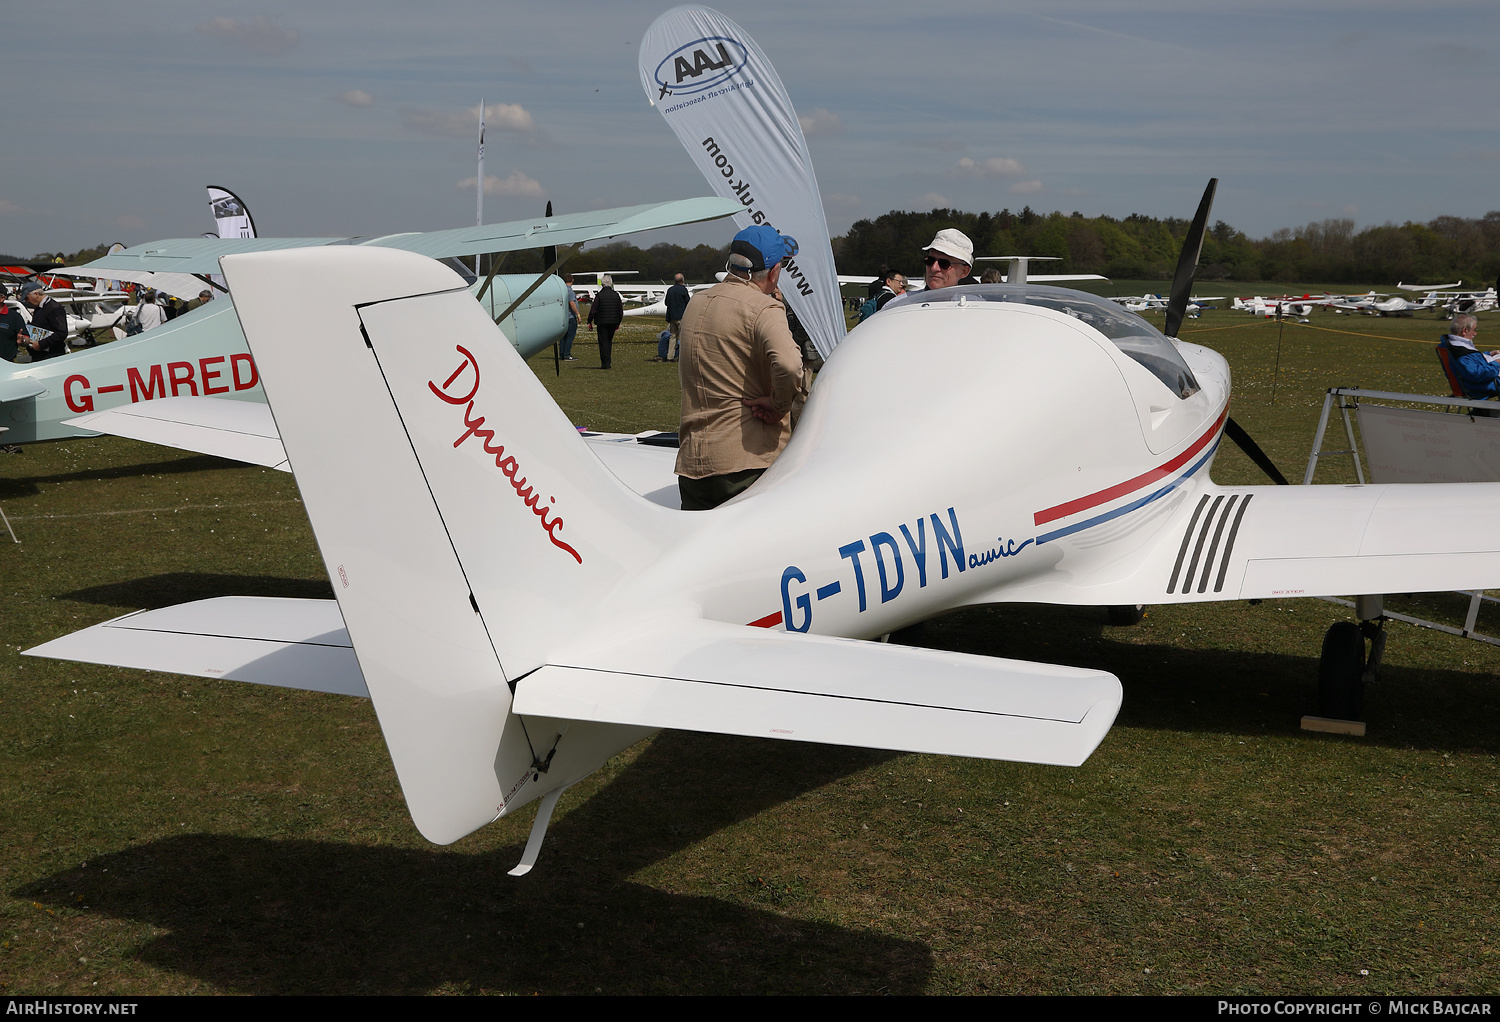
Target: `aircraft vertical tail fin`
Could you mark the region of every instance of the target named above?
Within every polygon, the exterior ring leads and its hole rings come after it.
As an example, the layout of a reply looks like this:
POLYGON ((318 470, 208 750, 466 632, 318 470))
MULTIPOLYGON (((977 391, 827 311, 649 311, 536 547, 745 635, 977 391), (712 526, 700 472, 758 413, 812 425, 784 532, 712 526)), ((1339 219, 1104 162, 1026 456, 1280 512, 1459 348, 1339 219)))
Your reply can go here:
POLYGON ((222 261, 239 313, 414 820, 428 839, 445 844, 599 764, 554 762, 546 779, 538 767, 555 743, 546 725, 529 720, 533 734, 511 712, 511 684, 537 668, 617 582, 660 554, 677 514, 640 499, 605 469, 453 271, 427 258, 389 249, 340 247, 228 256, 222 261), (315 295, 304 284, 315 278, 322 284, 315 295))

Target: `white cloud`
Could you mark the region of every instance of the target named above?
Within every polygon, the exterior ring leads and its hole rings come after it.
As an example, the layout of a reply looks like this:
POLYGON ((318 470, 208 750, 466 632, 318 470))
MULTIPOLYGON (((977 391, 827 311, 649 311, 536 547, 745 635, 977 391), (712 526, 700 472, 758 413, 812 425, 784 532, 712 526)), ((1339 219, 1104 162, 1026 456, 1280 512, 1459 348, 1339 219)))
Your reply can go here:
MULTIPOLYGON (((494 126, 503 130, 524 131, 533 131, 536 127, 531 115, 519 104, 497 104, 486 108, 485 115, 487 127, 494 126)), ((477 117, 477 107, 475 112, 477 117)))
POLYGON ((1015 194, 1029 194, 1037 192, 1043 188, 1041 180, 1034 180, 1019 181, 1009 186, 1008 191, 1015 194))
POLYGON ((805 116, 799 116, 799 122, 805 136, 831 135, 841 133, 843 127, 837 115, 822 107, 815 107, 805 116))
POLYGON ((4 199, 0 199, 0 213, 16 213, 23 212, 22 206, 10 200, 4 199))
MULTIPOLYGON (((492 175, 485 175, 484 194, 488 196, 496 196, 540 198, 545 196, 545 191, 539 182, 527 176, 519 170, 514 170, 505 180, 492 175)), ((472 190, 476 184, 477 176, 470 176, 457 183, 456 187, 465 190, 472 190)))
POLYGON ((118 227, 129 230, 138 230, 142 229, 146 226, 146 222, 142 217, 132 214, 125 214, 118 217, 115 222, 118 227))
POLYGON ((952 203, 947 197, 935 192, 929 192, 917 199, 915 204, 919 208, 942 208, 951 207, 952 203))
POLYGON ((1020 161, 1010 158, 994 157, 978 161, 963 156, 954 167, 954 173, 961 176, 992 177, 1018 177, 1026 172, 1020 161))
MULTIPOLYGON (((451 137, 464 137, 477 136, 479 121, 479 106, 477 105, 461 113, 420 109, 409 109, 402 111, 402 121, 405 126, 424 134, 451 137)), ((537 130, 533 118, 520 104, 497 104, 485 106, 486 130, 492 129, 531 132, 537 130)))
POLYGON ((370 107, 373 103, 373 97, 368 93, 362 90, 355 89, 344 92, 338 96, 338 100, 351 107, 370 107))
POLYGON ((840 210, 853 210, 862 205, 861 197, 842 193, 832 193, 824 196, 825 206, 840 210))
POLYGON ((258 15, 245 23, 223 16, 196 25, 196 31, 201 34, 241 45, 257 53, 274 54, 285 52, 297 43, 299 37, 297 31, 283 29, 271 23, 265 15, 258 15))

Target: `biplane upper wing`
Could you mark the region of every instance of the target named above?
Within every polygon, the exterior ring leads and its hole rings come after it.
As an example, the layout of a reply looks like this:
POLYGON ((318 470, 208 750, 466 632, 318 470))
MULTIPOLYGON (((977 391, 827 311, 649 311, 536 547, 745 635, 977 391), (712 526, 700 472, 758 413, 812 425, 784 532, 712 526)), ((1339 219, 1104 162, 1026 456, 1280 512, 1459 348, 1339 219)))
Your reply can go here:
POLYGON ((154 241, 101 257, 76 269, 80 272, 148 271, 199 274, 219 273, 219 257, 241 253, 346 244, 402 249, 438 259, 581 243, 647 230, 693 223, 727 216, 743 208, 739 202, 715 197, 687 199, 431 232, 398 234, 366 238, 185 238, 154 241))

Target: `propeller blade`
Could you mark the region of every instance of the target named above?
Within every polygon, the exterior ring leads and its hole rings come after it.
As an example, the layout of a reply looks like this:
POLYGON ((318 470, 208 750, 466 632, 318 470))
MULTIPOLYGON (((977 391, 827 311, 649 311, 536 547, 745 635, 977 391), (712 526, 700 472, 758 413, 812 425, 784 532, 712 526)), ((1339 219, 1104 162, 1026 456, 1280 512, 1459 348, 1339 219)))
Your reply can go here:
POLYGON ((1278 485, 1289 485, 1288 481, 1264 452, 1241 426, 1231 417, 1226 420, 1225 433, 1262 471, 1278 485))
MULTIPOLYGON (((548 246, 543 249, 544 265, 552 268, 557 262, 557 251, 555 246, 548 246)), ((555 374, 560 378, 560 345, 558 341, 554 341, 553 348, 555 374)), ((550 219, 553 215, 553 206, 551 200, 548 200, 545 210, 545 218, 550 219)))
POLYGON ((1189 300, 1218 179, 1213 177, 1208 184, 1183 245, 1175 272, 1166 313, 1164 332, 1167 337, 1175 338, 1182 322, 1189 300))
MULTIPOLYGON (((544 248, 544 256, 543 260, 545 266, 552 266, 557 260, 556 246, 549 246, 544 248)), ((550 219, 553 215, 553 209, 552 202, 548 200, 544 217, 550 219)))

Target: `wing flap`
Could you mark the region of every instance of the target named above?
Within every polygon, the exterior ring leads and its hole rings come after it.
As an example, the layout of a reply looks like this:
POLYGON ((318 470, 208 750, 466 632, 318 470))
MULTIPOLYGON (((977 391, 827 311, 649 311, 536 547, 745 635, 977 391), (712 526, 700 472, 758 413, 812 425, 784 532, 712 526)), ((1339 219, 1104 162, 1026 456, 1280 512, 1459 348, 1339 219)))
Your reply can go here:
POLYGON ((91 413, 63 421, 66 425, 273 468, 282 471, 292 470, 268 406, 262 403, 210 397, 177 397, 152 400, 91 413))
POLYGON ((369 696, 336 602, 329 600, 223 597, 163 609, 137 612, 81 630, 23 652, 28 655, 363 697, 369 696))
POLYGON ((1118 713, 1122 690, 1116 678, 1105 672, 810 635, 792 635, 715 622, 693 621, 581 650, 522 678, 516 688, 514 712, 563 718, 1061 765, 1079 765, 1097 747, 1118 713))

